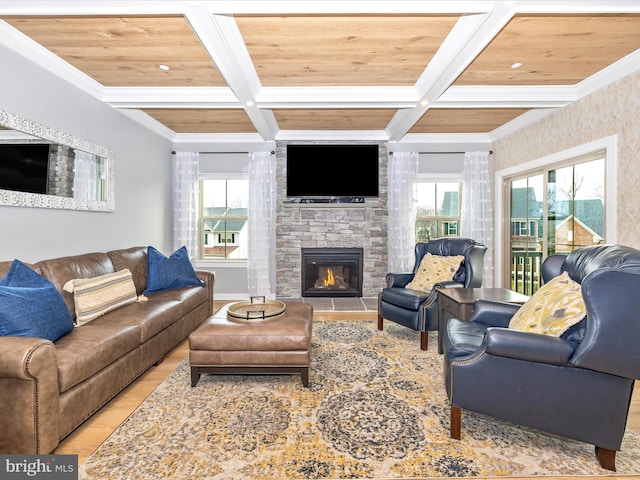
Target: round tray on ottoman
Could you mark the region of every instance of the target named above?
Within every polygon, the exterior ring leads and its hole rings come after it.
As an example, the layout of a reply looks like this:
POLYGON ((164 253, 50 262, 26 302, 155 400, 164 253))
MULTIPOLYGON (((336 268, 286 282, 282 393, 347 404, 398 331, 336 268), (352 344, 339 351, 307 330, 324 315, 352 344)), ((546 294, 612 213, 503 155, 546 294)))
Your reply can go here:
POLYGON ((282 301, 274 300, 266 300, 265 297, 251 297, 251 301, 241 301, 229 305, 227 312, 228 319, 232 321, 249 322, 260 322, 272 319, 277 318, 283 315, 286 309, 286 305, 282 301))

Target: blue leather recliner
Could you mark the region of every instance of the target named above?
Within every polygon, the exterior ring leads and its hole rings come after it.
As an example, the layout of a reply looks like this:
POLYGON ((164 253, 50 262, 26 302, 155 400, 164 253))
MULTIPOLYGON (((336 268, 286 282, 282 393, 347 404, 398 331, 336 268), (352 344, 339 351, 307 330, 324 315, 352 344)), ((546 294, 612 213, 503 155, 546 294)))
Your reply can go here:
POLYGON ((536 334, 508 329, 509 321, 519 306, 477 300, 473 317, 468 321, 449 319, 443 334, 445 386, 451 405, 451 438, 460 438, 462 409, 500 418, 515 423, 595 445, 595 455, 603 468, 615 471, 615 455, 620 449, 624 433, 635 379, 640 378, 640 250, 614 245, 599 245, 579 249, 567 255, 552 255, 543 262, 542 273, 545 282, 566 271, 572 279, 580 283, 587 314, 583 320, 559 337, 536 334))
POLYGON ((484 259, 487 247, 471 239, 454 237, 448 237, 417 243, 415 247, 415 262, 412 272, 402 273, 387 273, 386 278, 387 286, 378 294, 378 329, 382 331, 384 318, 417 331, 421 332, 421 349, 426 351, 428 340, 428 331, 438 330, 438 312, 436 287, 445 288, 476 288, 481 286, 483 277, 484 259), (464 259, 454 277, 452 281, 442 282, 434 285, 430 292, 404 288, 413 279, 423 258, 427 253, 443 256, 463 255, 464 259))

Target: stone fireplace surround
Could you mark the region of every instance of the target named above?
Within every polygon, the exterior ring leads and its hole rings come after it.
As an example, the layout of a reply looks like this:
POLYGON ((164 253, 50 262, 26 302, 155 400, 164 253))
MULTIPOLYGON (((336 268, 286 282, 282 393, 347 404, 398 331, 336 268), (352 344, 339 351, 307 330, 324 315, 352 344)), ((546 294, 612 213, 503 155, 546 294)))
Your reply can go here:
POLYGON ((276 296, 283 298, 299 298, 301 294, 301 248, 344 247, 350 248, 359 247, 364 250, 363 267, 363 297, 376 297, 379 291, 384 287, 387 270, 387 194, 388 190, 387 175, 387 142, 358 141, 294 142, 277 141, 276 149, 276 296), (365 204, 285 204, 286 194, 286 147, 288 143, 348 144, 379 143, 379 172, 380 178, 378 199, 366 199, 365 204))

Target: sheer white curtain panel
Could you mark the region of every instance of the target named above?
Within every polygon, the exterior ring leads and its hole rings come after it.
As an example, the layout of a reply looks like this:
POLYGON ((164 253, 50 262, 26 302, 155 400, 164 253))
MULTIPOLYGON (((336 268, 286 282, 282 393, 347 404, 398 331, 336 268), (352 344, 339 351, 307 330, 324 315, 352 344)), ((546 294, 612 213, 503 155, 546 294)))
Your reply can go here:
POLYGON ((249 208, 248 215, 249 233, 248 256, 248 288, 250 296, 263 296, 269 299, 275 298, 275 188, 276 169, 275 155, 269 152, 249 152, 249 208))
POLYGON ((418 167, 418 152, 395 152, 389 156, 388 165, 388 272, 410 272, 415 261, 415 184, 418 167))
POLYGON ((185 245, 192 261, 198 258, 198 191, 199 157, 198 152, 175 152, 174 161, 174 251, 185 245))
POLYGON ((490 152, 477 151, 473 152, 466 152, 464 158, 460 236, 473 239, 487 246, 487 250, 484 259, 483 287, 493 287, 493 261, 492 257, 493 243, 492 187, 491 176, 491 163, 490 152))
POLYGON ((100 184, 104 179, 105 174, 103 170, 104 164, 103 160, 90 153, 78 150, 75 150, 74 165, 74 182, 73 186, 74 198, 90 200, 102 200, 101 195, 102 189, 100 184))

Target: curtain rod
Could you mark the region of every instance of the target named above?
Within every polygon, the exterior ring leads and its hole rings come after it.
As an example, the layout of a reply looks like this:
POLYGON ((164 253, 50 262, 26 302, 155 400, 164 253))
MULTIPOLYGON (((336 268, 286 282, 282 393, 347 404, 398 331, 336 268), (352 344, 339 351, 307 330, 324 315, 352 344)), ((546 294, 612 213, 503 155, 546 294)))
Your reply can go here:
MULTIPOLYGON (((231 151, 227 152, 223 151, 210 151, 212 152, 204 151, 200 151, 196 153, 207 154, 234 154, 251 153, 248 151, 231 151)), ((171 153, 175 156, 176 152, 174 149, 171 153)), ((271 153, 269 154, 273 154, 277 153, 273 150, 269 152, 271 153)))
MULTIPOLYGON (((440 152, 426 151, 419 151, 416 153, 423 154, 464 154, 468 152, 461 151, 457 152, 447 151, 440 152)), ((494 154, 492 150, 491 150, 487 152, 490 154, 494 154)), ((393 155, 394 151, 392 151, 388 154, 393 155)))
MULTIPOLYGON (((442 152, 424 151, 419 151, 416 153, 423 154, 463 154, 468 153, 463 151, 457 152, 446 151, 442 152)), ((205 151, 201 151, 197 153, 208 154, 221 154, 244 153, 250 153, 246 152, 230 151, 231 152, 215 151, 209 152, 205 151)), ((390 151, 388 155, 393 155, 394 151, 390 151)), ((269 154, 275 154, 276 152, 272 150, 269 154)), ((177 151, 173 150, 175 151, 170 152, 175 155, 177 151)), ((487 153, 493 154, 492 149, 487 153)))

